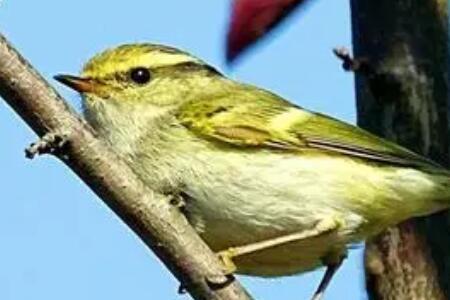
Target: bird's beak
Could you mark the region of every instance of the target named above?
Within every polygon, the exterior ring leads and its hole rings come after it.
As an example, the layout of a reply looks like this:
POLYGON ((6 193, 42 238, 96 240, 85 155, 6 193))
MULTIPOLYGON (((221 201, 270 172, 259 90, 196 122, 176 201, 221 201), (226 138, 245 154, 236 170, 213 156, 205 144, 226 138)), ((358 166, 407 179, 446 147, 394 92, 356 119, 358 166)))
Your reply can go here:
POLYGON ((97 91, 99 86, 97 82, 90 78, 86 78, 69 75, 59 74, 55 76, 54 75, 54 79, 71 88, 80 93, 91 93, 97 91))

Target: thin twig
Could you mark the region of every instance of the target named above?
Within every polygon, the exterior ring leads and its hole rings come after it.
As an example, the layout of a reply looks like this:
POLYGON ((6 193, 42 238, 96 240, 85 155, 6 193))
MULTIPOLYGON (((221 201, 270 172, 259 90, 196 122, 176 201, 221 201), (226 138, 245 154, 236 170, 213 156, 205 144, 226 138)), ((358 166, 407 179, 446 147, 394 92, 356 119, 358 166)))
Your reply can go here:
POLYGON ((354 58, 350 55, 350 51, 347 48, 343 47, 333 48, 333 52, 336 56, 338 58, 342 61, 342 66, 345 71, 349 71, 362 73, 369 76, 373 73, 373 69, 370 65, 367 59, 363 58, 354 58))

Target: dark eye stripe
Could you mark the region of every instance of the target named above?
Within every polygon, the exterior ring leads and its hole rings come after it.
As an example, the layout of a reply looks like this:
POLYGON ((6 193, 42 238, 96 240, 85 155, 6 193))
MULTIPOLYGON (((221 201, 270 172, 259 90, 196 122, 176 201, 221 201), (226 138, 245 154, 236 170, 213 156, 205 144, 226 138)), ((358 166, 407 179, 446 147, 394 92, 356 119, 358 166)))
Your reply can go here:
POLYGON ((144 69, 148 71, 150 76, 150 80, 146 82, 147 83, 151 80, 152 72, 157 72, 158 70, 171 69, 175 71, 182 72, 187 72, 204 71, 211 75, 216 76, 223 76, 218 70, 213 67, 206 64, 197 63, 197 62, 190 61, 188 62, 184 62, 172 65, 161 66, 153 68, 137 67, 130 70, 109 74, 99 79, 99 80, 107 82, 108 81, 113 80, 124 85, 132 83, 144 84, 146 83, 140 83, 137 82, 131 78, 131 74, 133 70, 144 69))

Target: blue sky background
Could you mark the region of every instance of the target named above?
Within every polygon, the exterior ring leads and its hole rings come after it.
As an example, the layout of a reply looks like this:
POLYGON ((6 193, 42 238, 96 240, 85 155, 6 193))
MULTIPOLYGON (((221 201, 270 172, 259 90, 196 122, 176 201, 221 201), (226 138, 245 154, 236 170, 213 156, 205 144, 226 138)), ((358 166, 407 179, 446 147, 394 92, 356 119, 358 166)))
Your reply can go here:
MULTIPOLYGON (((169 44, 189 51, 218 67, 234 78, 267 88, 306 108, 322 112, 353 123, 355 119, 353 76, 342 71, 331 51, 334 46, 351 45, 348 1, 314 1, 304 10, 296 13, 267 39, 247 55, 232 69, 225 67, 223 46, 230 1, 136 1, 108 1, 104 0, 50 1, 0 0, 0 29, 32 63, 62 94, 74 107, 81 107, 78 95, 56 83, 51 77, 58 73, 77 73, 88 58, 104 48, 127 42, 148 41, 169 44)), ((0 300, 46 299, 190 299, 176 294, 178 283, 141 241, 65 166, 51 157, 41 157, 32 161, 25 159, 23 149, 37 138, 4 102, 0 102, 0 185, 2 192, 0 199, 0 300)), ((266 279, 239 277, 257 299, 309 299, 324 272, 321 270, 288 278, 266 279)), ((353 250, 327 292, 325 299, 365 299, 362 263, 362 250, 353 250)))

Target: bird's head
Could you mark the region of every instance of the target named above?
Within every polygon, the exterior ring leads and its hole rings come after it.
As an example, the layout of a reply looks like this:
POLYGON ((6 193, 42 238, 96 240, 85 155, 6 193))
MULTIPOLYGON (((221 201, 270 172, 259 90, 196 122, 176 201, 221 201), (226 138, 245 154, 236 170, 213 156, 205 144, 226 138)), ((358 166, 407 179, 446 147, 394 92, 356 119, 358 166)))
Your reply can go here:
POLYGON ((176 105, 210 89, 211 83, 222 77, 219 72, 199 59, 183 51, 167 46, 152 44, 128 44, 107 50, 95 56, 86 63, 80 76, 64 75, 56 75, 55 79, 81 93, 84 99, 83 104, 85 111, 94 110, 97 106, 138 107, 145 105, 157 108, 176 105))

